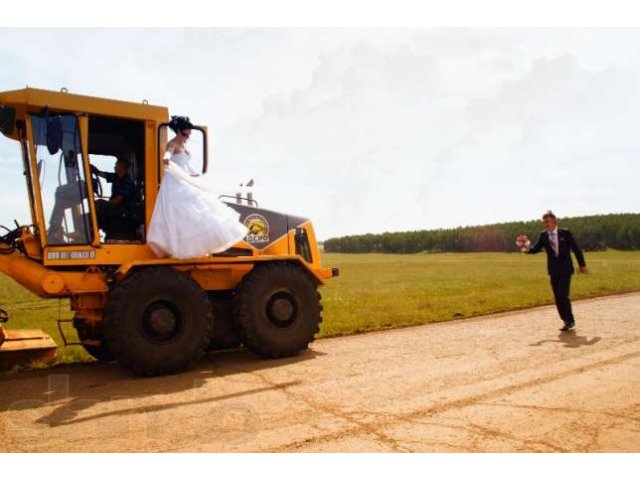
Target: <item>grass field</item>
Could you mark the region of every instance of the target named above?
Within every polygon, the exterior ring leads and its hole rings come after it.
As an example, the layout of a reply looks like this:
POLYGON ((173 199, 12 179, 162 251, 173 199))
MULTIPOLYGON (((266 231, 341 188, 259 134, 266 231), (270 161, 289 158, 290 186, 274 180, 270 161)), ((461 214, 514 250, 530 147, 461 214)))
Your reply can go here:
MULTIPOLYGON (((341 267, 341 276, 331 281, 329 286, 323 290, 326 316, 321 333, 325 335, 339 335, 395 327, 422 324, 537 306, 554 303, 546 270, 546 258, 544 254, 533 256, 516 253, 457 253, 453 254, 418 254, 402 255, 380 254, 327 254, 324 258, 327 265, 341 267)), ((590 275, 574 275, 572 283, 572 298, 577 299, 640 290, 640 252, 608 252, 586 253, 590 275)))
MULTIPOLYGON (((341 335, 388 328, 421 324, 537 306, 552 303, 552 298, 547 276, 544 255, 531 256, 499 253, 471 253, 467 254, 421 254, 401 255, 379 254, 324 254, 325 265, 341 268, 341 276, 332 280, 322 290, 325 308, 321 336, 341 335)), ((591 273, 587 275, 575 275, 572 285, 572 298, 577 299, 640 290, 640 252, 608 252, 587 253, 587 260, 591 273)), ((15 328, 43 328, 62 346, 56 323, 60 311, 62 318, 70 318, 70 313, 67 302, 40 300, 7 278, 0 276, 0 306, 8 310, 11 316, 10 327, 15 328)), ((92 360, 81 347, 68 347, 60 349, 60 361, 67 362, 92 360)), ((67 324, 66 333, 75 340, 73 329, 67 324)))

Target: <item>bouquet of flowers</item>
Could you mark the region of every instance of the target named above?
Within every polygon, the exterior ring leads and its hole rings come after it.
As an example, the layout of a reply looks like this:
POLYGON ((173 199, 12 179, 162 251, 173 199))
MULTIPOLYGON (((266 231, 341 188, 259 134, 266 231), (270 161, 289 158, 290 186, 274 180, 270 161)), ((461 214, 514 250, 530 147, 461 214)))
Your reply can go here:
POLYGON ((529 250, 531 243, 527 236, 525 235, 522 235, 518 236, 515 243, 518 248, 521 252, 526 252, 529 250))

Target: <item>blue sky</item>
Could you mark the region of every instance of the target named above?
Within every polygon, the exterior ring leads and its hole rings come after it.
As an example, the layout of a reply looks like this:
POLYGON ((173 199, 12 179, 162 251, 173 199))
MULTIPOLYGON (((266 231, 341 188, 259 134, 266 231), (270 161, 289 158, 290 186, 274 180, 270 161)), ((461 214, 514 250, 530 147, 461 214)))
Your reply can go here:
MULTIPOLYGON (((0 34, 0 90, 18 89, 25 85, 133 101, 149 100, 210 127, 213 166, 223 191, 248 178, 256 178, 256 195, 263 207, 312 217, 320 239, 343 234, 443 227, 534 218, 550 207, 562 216, 639 210, 640 146, 640 30, 399 29, 357 29, 17 30, 1 29, 0 34)), ((2 224, 15 218, 28 223, 25 189, 15 144, 0 140, 2 224)))

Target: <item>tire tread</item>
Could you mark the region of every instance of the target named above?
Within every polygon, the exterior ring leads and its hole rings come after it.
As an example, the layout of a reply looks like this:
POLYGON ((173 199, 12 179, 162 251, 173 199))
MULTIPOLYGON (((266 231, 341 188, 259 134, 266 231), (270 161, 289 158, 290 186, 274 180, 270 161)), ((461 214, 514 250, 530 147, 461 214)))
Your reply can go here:
POLYGON ((140 375, 147 376, 169 375, 189 369, 206 353, 213 330, 213 311, 207 294, 191 276, 170 267, 149 267, 135 272, 114 286, 109 294, 103 316, 103 333, 110 352, 121 365, 140 375), (135 357, 122 340, 122 323, 126 317, 122 311, 122 307, 135 300, 135 291, 140 282, 169 282, 181 282, 196 293, 203 305, 208 305, 206 314, 207 334, 198 339, 191 352, 180 357, 171 365, 151 365, 135 357))
POLYGON ((234 316, 236 327, 244 345, 253 352, 265 358, 282 358, 296 355, 306 350, 319 331, 322 320, 322 311, 321 296, 307 272, 291 262, 271 262, 262 265, 258 265, 248 274, 242 280, 235 293, 234 316), (274 274, 282 274, 301 282, 305 282, 307 287, 314 289, 318 304, 318 315, 315 321, 315 327, 299 345, 294 345, 288 348, 277 348, 264 341, 257 333, 250 309, 251 302, 255 299, 259 286, 270 282, 274 274))

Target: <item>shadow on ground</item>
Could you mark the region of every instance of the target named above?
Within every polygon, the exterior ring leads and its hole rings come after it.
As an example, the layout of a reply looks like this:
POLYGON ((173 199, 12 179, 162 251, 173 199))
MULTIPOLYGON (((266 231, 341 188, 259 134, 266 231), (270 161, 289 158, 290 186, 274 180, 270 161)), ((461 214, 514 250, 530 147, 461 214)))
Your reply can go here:
POLYGON ((26 371, 0 376, 0 412, 23 411, 46 406, 55 406, 51 412, 33 420, 52 427, 79 423, 106 417, 167 410, 182 406, 212 403, 251 395, 265 391, 282 389, 298 384, 299 380, 266 385, 262 387, 243 390, 224 395, 205 396, 197 392, 209 379, 244 373, 252 373, 308 360, 326 354, 310 350, 298 356, 283 359, 263 360, 244 350, 209 353, 192 370, 175 375, 149 378, 138 377, 114 363, 99 363, 60 365, 44 370, 26 371), (104 412, 89 416, 81 416, 82 412, 100 403, 129 398, 139 400, 148 397, 170 396, 183 391, 194 391, 186 401, 158 401, 152 406, 135 406, 130 402, 130 407, 104 412))
POLYGON ((558 343, 563 344, 564 347, 569 348, 577 348, 585 346, 592 346, 601 340, 601 337, 597 336, 589 338, 586 336, 579 335, 574 331, 560 333, 557 337, 557 339, 546 339, 530 344, 530 346, 540 346, 546 343, 558 343))

